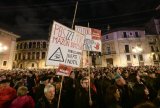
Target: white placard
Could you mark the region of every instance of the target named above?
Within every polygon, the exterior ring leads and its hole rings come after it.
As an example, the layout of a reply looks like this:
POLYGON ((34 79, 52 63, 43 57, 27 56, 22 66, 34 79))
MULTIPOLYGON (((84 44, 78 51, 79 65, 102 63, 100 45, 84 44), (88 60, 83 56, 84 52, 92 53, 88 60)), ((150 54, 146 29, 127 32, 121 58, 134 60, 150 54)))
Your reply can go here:
POLYGON ((75 26, 75 31, 76 31, 84 35, 85 36, 84 39, 85 37, 84 42, 84 47, 83 45, 84 50, 88 51, 92 51, 101 52, 102 45, 101 44, 101 30, 91 28, 79 26, 75 26))
POLYGON ((47 57, 46 61, 46 65, 52 65, 59 66, 59 64, 63 64, 69 66, 75 67, 79 67, 80 66, 80 62, 83 48, 84 40, 84 36, 81 34, 61 24, 54 21, 52 28, 52 30, 49 45, 47 57))

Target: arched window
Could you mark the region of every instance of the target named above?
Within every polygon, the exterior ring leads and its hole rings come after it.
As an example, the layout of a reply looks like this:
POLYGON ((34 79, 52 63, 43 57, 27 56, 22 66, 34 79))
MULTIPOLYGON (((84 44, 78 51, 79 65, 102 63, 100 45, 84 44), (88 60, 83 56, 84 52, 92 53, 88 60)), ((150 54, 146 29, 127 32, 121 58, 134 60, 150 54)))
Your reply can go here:
POLYGON ((33 48, 32 47, 32 42, 29 42, 29 49, 33 48))
POLYGON ((42 52, 42 59, 45 59, 46 53, 44 52, 42 52))
POLYGON ((32 52, 32 59, 35 59, 35 52, 32 52))
POLYGON ((38 60, 40 57, 40 53, 38 51, 36 54, 36 59, 38 60))
POLYGON ((17 51, 19 48, 19 44, 17 44, 17 51))
POLYGON ((34 67, 34 63, 32 63, 32 67, 34 67))
POLYGON ((46 42, 43 42, 43 48, 46 48, 46 42))
POLYGON ((21 60, 21 53, 19 53, 18 56, 18 60, 21 60))
POLYGON ((15 54, 15 60, 17 60, 17 54, 15 54))
POLYGON ((21 42, 20 47, 21 50, 23 46, 23 45, 21 42))
POLYGON ((40 42, 37 42, 37 48, 40 48, 40 42))
POLYGON ((28 48, 27 47, 27 43, 25 41, 24 45, 24 49, 28 48))
POLYGON ((31 54, 32 53, 28 52, 28 59, 31 59, 31 54))
POLYGON ((33 48, 36 48, 36 42, 33 42, 33 48))

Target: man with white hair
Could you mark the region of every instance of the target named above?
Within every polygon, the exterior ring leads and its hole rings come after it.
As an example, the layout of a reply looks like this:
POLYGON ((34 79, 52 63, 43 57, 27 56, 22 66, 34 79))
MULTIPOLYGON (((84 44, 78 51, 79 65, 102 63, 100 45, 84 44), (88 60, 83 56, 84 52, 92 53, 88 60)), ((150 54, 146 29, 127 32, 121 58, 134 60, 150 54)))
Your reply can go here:
POLYGON ((55 87, 52 85, 49 84, 45 86, 44 91, 44 96, 41 98, 39 100, 36 105, 36 108, 57 108, 57 99, 55 97, 55 87))

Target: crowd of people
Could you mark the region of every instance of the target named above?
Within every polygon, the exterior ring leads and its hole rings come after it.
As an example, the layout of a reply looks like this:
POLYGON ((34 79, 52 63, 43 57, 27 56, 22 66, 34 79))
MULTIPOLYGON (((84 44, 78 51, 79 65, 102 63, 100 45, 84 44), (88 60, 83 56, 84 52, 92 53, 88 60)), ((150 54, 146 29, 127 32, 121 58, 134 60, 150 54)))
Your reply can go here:
POLYGON ((90 68, 88 72, 88 68, 77 68, 72 71, 69 77, 56 76, 56 69, 44 69, 38 70, 34 69, 32 70, 26 69, 4 70, 0 70, 0 108, 156 108, 160 107, 160 66, 139 66, 135 67, 129 66, 131 67, 108 67, 90 68))

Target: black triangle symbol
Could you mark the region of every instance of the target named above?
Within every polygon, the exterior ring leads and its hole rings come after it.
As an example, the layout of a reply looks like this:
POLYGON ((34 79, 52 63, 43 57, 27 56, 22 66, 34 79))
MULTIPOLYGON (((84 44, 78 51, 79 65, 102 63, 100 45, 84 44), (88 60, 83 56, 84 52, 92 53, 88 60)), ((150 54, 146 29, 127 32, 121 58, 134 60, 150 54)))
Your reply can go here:
POLYGON ((52 55, 49 59, 49 60, 56 61, 64 62, 64 60, 60 47, 52 54, 52 55))

